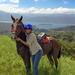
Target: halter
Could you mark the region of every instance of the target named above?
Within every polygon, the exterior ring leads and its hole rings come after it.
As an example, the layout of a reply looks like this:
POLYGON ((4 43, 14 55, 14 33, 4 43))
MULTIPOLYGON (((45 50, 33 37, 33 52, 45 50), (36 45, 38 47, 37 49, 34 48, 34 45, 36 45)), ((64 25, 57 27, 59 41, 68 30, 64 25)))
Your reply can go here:
POLYGON ((16 32, 16 29, 17 23, 13 23, 14 27, 11 28, 11 32, 14 33, 16 32))
POLYGON ((11 31, 11 33, 21 32, 25 32, 24 31, 21 26, 21 30, 16 30, 16 26, 19 25, 17 23, 13 23, 14 25, 14 29, 12 26, 11 31))

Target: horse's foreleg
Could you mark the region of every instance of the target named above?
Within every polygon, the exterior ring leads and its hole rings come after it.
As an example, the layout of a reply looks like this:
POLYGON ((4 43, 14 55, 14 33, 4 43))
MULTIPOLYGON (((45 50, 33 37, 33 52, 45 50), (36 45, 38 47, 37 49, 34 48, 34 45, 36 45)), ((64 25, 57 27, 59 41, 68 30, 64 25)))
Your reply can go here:
POLYGON ((31 67, 30 58, 28 57, 26 58, 25 56, 23 59, 27 72, 31 72, 31 67))
POLYGON ((31 67, 30 60, 25 58, 24 56, 23 59, 26 70, 26 75, 31 75, 31 67))
POLYGON ((22 48, 19 48, 19 53, 22 58, 24 62, 24 64, 26 68, 27 71, 31 71, 31 66, 30 59, 30 55, 28 51, 24 52, 24 47, 20 47, 22 48))

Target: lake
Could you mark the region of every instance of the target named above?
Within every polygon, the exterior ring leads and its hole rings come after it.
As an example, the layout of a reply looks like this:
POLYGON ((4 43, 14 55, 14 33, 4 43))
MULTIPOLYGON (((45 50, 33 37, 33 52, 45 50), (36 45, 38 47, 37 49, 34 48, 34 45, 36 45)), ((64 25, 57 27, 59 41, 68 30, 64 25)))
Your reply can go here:
MULTIPOLYGON (((27 21, 22 23, 27 24, 31 24, 36 26, 37 28, 42 29, 52 29, 62 27, 71 26, 75 26, 75 24, 56 24, 52 23, 40 22, 31 22, 27 21)), ((0 22, 5 23, 12 23, 12 21, 7 22, 9 21, 0 21, 0 22)))
POLYGON ((75 26, 75 24, 63 24, 65 23, 61 24, 50 23, 38 22, 25 22, 25 24, 29 24, 27 23, 34 25, 38 28, 41 29, 52 29, 62 27, 71 26, 75 26))

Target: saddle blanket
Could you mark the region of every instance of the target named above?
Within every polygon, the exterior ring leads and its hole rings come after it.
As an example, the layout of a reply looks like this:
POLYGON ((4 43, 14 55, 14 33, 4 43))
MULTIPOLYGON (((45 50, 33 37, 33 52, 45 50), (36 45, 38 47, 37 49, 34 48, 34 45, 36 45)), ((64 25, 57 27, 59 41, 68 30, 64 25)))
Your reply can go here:
POLYGON ((46 38, 40 41, 40 43, 47 43, 51 40, 47 37, 46 38))

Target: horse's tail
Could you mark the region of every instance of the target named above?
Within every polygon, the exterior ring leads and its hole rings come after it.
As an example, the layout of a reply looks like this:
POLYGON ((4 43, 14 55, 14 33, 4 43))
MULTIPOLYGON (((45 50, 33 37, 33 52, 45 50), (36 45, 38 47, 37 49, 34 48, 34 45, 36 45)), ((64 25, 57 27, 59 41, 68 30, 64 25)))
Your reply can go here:
POLYGON ((60 48, 58 56, 58 60, 61 56, 61 48, 60 48))

